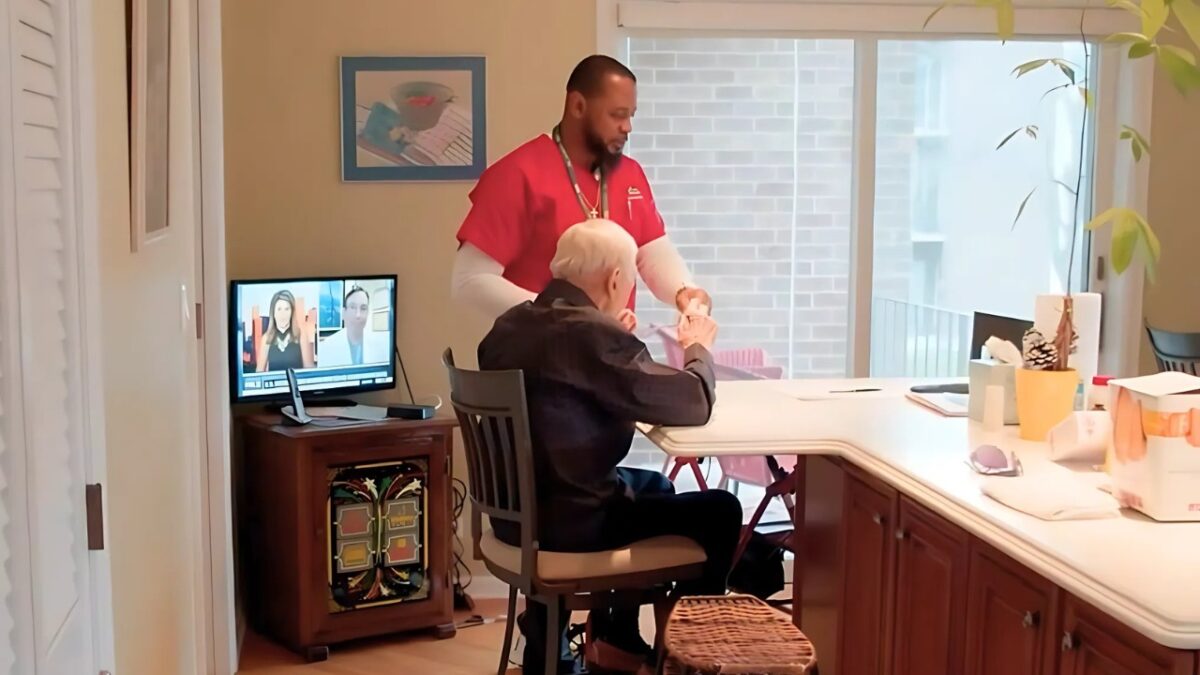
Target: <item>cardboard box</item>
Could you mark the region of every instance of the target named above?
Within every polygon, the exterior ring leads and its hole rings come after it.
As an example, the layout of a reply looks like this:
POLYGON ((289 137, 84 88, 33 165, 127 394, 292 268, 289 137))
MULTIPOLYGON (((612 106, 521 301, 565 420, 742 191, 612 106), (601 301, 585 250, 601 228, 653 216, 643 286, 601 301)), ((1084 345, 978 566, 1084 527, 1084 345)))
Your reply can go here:
POLYGON ((1137 510, 1158 521, 1200 521, 1200 377, 1174 372, 1166 372, 1144 377, 1110 381, 1110 414, 1113 420, 1112 473, 1113 494, 1123 505, 1137 510))
POLYGON ((1018 425, 1018 412, 1016 400, 1015 373, 1016 366, 989 359, 974 359, 969 362, 969 391, 968 416, 972 421, 983 422, 987 385, 998 385, 1004 387, 1004 425, 1018 425))

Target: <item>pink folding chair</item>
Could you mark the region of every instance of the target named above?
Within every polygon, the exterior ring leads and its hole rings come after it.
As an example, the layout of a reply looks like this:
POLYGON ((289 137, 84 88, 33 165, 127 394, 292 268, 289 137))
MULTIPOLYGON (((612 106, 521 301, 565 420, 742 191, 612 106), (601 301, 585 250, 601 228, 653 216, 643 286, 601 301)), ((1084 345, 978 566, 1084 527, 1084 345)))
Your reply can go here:
MULTIPOLYGON (((735 485, 744 483, 765 488, 766 492, 749 522, 744 528, 734 559, 735 564, 743 553, 771 500, 780 497, 788 513, 790 524, 794 511, 794 480, 795 456, 729 456, 716 458, 723 474, 718 489, 725 489, 734 480, 735 485)), ((765 352, 760 348, 717 350, 713 355, 717 380, 782 379, 782 367, 767 365, 765 352)), ((674 327, 656 325, 653 330, 662 340, 668 365, 678 368, 683 366, 683 350, 679 345, 674 327)), ((690 467, 702 490, 708 490, 696 457, 668 457, 662 470, 672 482, 684 466, 690 467)), ((791 540, 789 527, 772 538, 783 546, 791 540)))

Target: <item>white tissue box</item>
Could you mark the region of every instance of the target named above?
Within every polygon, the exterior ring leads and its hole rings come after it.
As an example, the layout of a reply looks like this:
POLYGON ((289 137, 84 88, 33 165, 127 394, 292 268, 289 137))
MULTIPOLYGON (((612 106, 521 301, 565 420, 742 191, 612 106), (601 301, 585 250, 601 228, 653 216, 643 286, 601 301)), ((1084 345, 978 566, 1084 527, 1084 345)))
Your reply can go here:
POLYGON ((1114 494, 1122 504, 1159 521, 1200 521, 1200 378, 1177 372, 1163 372, 1151 376, 1110 381, 1110 412, 1113 422, 1113 454, 1111 468, 1114 494))
POLYGON ((982 423, 984 416, 984 407, 986 398, 987 386, 992 385, 1002 386, 1004 390, 1004 424, 1009 425, 1018 425, 1015 379, 1015 366, 994 360, 974 359, 969 362, 969 392, 968 415, 971 420, 982 423))

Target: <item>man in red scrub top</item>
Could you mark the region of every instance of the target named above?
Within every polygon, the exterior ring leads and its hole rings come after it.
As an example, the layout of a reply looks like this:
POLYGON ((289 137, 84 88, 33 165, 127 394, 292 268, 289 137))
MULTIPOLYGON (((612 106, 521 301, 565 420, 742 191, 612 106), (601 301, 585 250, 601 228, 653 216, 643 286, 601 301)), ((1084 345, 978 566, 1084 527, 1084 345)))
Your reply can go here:
MULTIPOLYGON (((573 225, 587 220, 604 219, 614 221, 631 234, 637 246, 637 272, 656 298, 685 312, 706 311, 712 306, 708 293, 694 285, 684 262, 667 237, 645 173, 636 161, 622 155, 636 110, 636 78, 628 68, 610 57, 595 54, 582 60, 569 76, 563 114, 559 125, 509 153, 486 170, 471 193, 472 207, 457 233, 460 244, 453 271, 452 294, 454 300, 479 310, 492 321, 517 305, 533 300, 552 280, 550 267, 561 234, 573 225)), ((610 612, 592 611, 593 642, 627 668, 652 654, 639 635, 636 609, 610 612)), ((661 473, 620 467, 616 470, 630 494, 641 495, 673 493, 673 486, 661 473)), ((525 672, 541 672, 544 611, 536 616, 525 612, 517 620, 526 639, 525 672)), ((620 320, 630 332, 636 327, 633 291, 620 320)), ((569 662, 559 663, 559 672, 571 672, 569 662)))
MULTIPOLYGON (((565 105, 560 125, 509 153, 486 170, 471 194, 472 207, 457 234, 460 246, 453 271, 452 297, 494 319, 511 307, 534 298, 552 280, 549 267, 560 234, 570 226, 588 219, 604 218, 617 222, 633 236, 638 248, 638 273, 657 299, 684 311, 694 299, 705 308, 712 307, 708 293, 694 286, 684 262, 668 238, 645 174, 638 162, 622 155, 636 110, 636 78, 628 68, 609 56, 593 55, 579 63, 569 77, 565 105)), ((631 293, 628 313, 621 319, 631 329, 637 324, 632 314, 635 299, 631 293)))

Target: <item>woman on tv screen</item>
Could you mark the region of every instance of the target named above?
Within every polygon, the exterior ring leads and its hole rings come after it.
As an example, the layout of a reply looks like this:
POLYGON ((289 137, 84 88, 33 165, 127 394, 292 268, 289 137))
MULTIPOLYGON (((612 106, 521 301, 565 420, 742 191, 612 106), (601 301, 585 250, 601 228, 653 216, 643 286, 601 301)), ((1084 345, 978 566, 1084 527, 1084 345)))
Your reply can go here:
POLYGON ((276 371, 292 368, 312 368, 315 362, 312 351, 311 338, 305 339, 306 327, 305 317, 297 316, 294 296, 288 290, 280 290, 273 295, 270 305, 271 310, 268 328, 258 351, 256 368, 257 372, 276 371))

